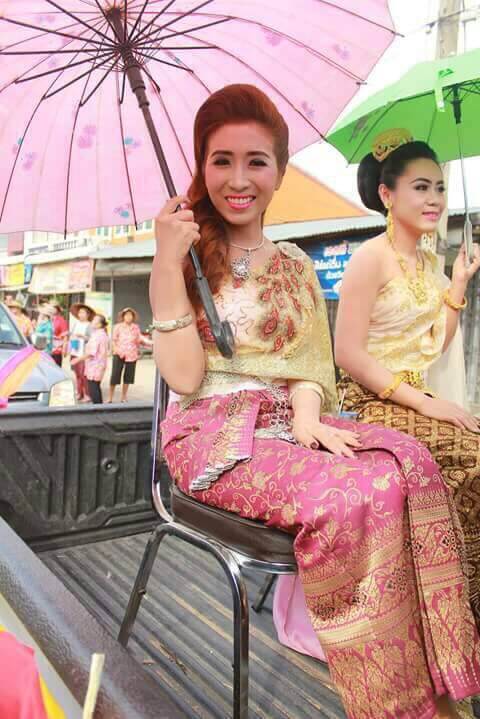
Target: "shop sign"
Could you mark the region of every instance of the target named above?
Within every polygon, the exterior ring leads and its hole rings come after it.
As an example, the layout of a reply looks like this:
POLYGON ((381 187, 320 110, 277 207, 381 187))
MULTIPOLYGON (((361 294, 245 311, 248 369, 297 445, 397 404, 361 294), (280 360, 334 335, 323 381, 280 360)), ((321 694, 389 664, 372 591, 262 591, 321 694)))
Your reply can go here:
POLYGON ((33 276, 29 288, 29 292, 35 294, 54 294, 77 293, 87 292, 91 289, 93 272, 93 260, 89 258, 66 262, 50 263, 42 265, 34 265, 33 276))
POLYGON ((348 262, 353 253, 362 243, 357 241, 350 241, 348 240, 331 243, 324 243, 311 247, 307 247, 308 254, 314 262, 314 266, 323 291, 325 299, 339 300, 339 293, 345 269, 348 262))
POLYGON ((0 285, 4 287, 22 287, 24 284, 24 263, 18 263, 17 264, 2 266, 0 268, 0 285))

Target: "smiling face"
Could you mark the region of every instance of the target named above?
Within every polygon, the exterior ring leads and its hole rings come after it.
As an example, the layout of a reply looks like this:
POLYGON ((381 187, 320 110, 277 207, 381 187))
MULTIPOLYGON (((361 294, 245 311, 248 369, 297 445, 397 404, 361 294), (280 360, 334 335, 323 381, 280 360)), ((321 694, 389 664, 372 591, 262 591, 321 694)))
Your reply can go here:
POLYGON ((224 125, 214 132, 209 139, 204 167, 204 177, 209 196, 213 205, 228 224, 238 226, 243 226, 261 222, 261 217, 267 208, 275 191, 280 185, 282 178, 279 171, 274 149, 274 142, 271 132, 256 122, 224 125))
POLYGON ((423 158, 414 160, 408 163, 403 174, 397 178, 394 189, 390 190, 384 185, 380 185, 379 190, 381 198, 384 203, 391 202, 393 219, 419 234, 430 233, 436 230, 440 218, 446 204, 445 189, 442 170, 433 160, 423 158))

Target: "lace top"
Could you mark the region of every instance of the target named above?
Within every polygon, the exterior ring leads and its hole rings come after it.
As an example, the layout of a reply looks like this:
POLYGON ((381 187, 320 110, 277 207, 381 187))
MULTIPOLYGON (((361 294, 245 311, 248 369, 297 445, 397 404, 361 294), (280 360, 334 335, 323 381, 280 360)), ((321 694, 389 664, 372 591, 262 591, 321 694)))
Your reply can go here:
POLYGON ((320 387, 324 398, 323 411, 333 409, 336 401, 335 378, 328 321, 325 303, 312 262, 305 253, 293 244, 281 242, 264 266, 257 268, 245 282, 239 282, 230 277, 215 298, 220 318, 231 323, 235 339, 235 352, 232 360, 222 357, 217 349, 204 313, 199 313, 197 324, 206 355, 207 372, 198 396, 212 395, 218 390, 223 394, 226 386, 240 384, 253 379, 261 382, 285 384, 286 380, 301 380, 311 382, 320 387))

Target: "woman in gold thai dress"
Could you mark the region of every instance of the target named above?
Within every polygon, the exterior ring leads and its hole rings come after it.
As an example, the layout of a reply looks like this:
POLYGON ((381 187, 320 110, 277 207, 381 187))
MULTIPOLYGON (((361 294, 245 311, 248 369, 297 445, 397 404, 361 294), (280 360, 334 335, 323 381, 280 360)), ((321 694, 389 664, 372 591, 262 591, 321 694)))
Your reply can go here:
POLYGON ((433 253, 419 250, 419 242, 423 234, 435 231, 445 204, 443 175, 434 153, 425 143, 413 141, 408 132, 399 130, 379 138, 371 154, 362 161, 358 173, 359 192, 365 205, 387 215, 387 232, 367 242, 355 253, 345 273, 338 311, 335 342, 336 362, 344 372, 338 389, 345 394, 344 409, 358 412, 359 421, 380 424, 410 434, 426 445, 441 468, 444 480, 452 491, 465 536, 471 604, 480 627, 480 440, 478 421, 461 406, 447 400, 448 390, 439 398, 429 388, 429 376, 443 354, 447 352, 458 330, 459 315, 466 304, 464 299, 467 283, 480 266, 478 246, 472 262, 468 264, 463 247, 454 263, 451 283, 443 274, 433 253))

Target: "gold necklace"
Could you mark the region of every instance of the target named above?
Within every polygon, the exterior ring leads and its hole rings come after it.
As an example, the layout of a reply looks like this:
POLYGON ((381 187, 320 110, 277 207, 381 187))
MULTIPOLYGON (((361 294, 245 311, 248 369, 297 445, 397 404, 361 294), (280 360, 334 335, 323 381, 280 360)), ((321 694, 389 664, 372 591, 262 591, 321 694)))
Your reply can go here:
POLYGON ((424 264, 422 259, 417 254, 416 271, 416 277, 413 276, 404 257, 397 250, 394 243, 394 234, 393 217, 389 208, 387 216, 386 236, 395 254, 398 263, 407 281, 409 288, 419 305, 425 304, 428 298, 427 290, 425 280, 424 264))

